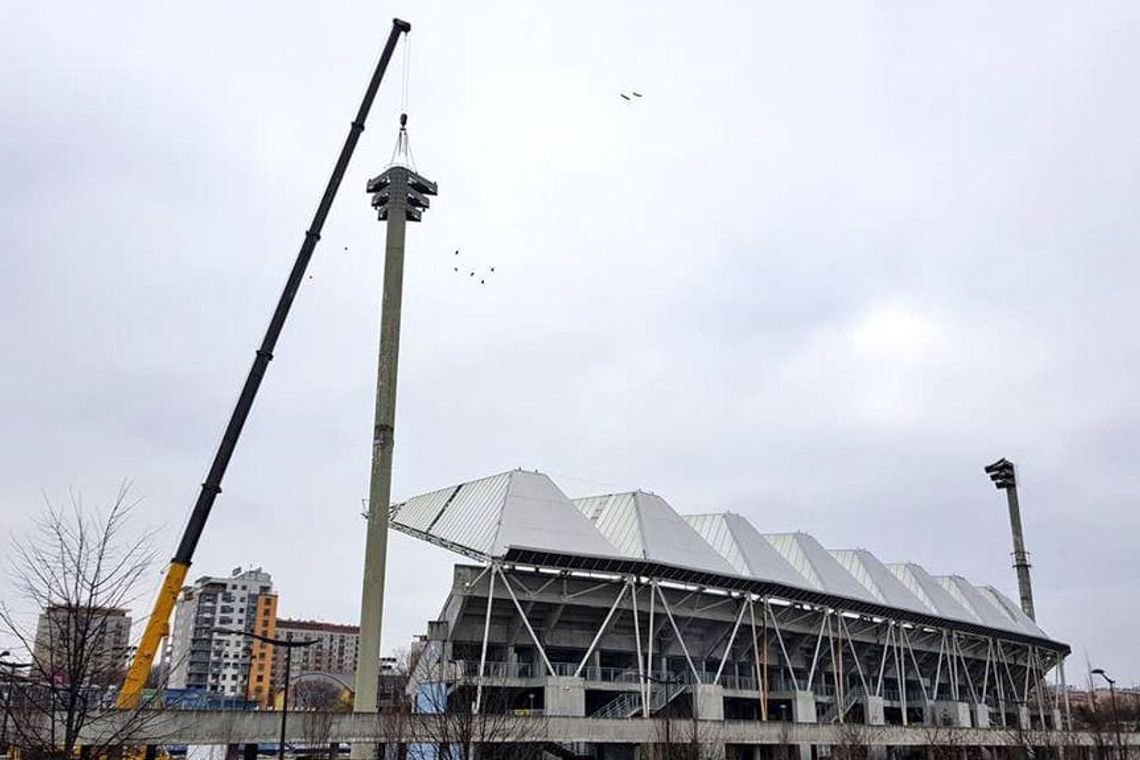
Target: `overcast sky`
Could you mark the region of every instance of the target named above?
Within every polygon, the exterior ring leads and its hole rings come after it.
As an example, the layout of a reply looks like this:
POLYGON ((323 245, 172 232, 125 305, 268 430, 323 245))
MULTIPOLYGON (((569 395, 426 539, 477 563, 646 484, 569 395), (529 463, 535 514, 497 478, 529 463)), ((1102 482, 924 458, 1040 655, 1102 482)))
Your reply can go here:
MULTIPOLYGON (((412 22, 408 107, 414 156, 441 193, 408 241, 394 495, 399 498, 515 467, 548 471, 571 496, 639 487, 664 495, 680 512, 732 508, 766 531, 807 530, 831 548, 866 547, 886 561, 912 561, 1017 595, 1005 502, 980 469, 1002 455, 1016 461, 1040 625, 1075 650, 1069 678, 1080 682, 1085 656, 1125 682, 1137 681, 1140 408, 1140 264, 1138 258, 1140 11, 1135 3, 392 3, 9 3, 0 6, 0 425, 0 534, 18 537, 42 502, 78 489, 89 503, 106 503, 126 478, 142 500, 138 523, 159 529, 158 554, 169 557, 394 15, 412 22), (452 269, 496 268, 483 287, 452 269)), ((196 555, 191 577, 254 564, 274 574, 283 616, 357 621, 382 272, 383 228, 369 207, 363 184, 389 161, 405 72, 401 50, 394 60, 196 555)), ((402 647, 440 611, 455 557, 399 534, 392 534, 384 651, 402 647)))

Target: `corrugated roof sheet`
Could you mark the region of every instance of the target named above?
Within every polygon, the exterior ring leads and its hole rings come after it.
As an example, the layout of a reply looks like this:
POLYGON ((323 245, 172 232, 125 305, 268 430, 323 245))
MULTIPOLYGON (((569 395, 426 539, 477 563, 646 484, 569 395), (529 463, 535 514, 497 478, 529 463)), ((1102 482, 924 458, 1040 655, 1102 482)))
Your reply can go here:
POLYGON ((482 556, 502 556, 510 546, 543 548, 550 545, 553 537, 566 552, 607 556, 617 552, 545 474, 515 470, 421 495, 394 506, 390 518, 399 525, 482 556))
POLYGON ((977 587, 982 592, 990 599, 1000 606, 1015 622, 1018 628, 1029 635, 1044 637, 1048 636, 1042 630, 1021 608, 1018 604, 992 586, 977 587))
POLYGON ((1009 615, 993 607, 992 603, 983 597, 972 584, 960 576, 937 576, 938 581, 954 596, 957 601, 965 606, 985 625, 998 628, 1005 628, 1016 627, 1016 624, 1009 615))
POLYGON ((794 567, 818 588, 838 596, 869 601, 876 601, 875 597, 862 585, 810 535, 800 532, 784 534, 768 534, 764 536, 784 557, 794 567))
POLYGON ((829 553, 846 569, 879 601, 890 606, 924 612, 929 611, 923 601, 913 593, 873 555, 869 551, 863 549, 835 550, 829 553))
POLYGON ((912 563, 887 564, 888 569, 910 590, 928 606, 934 614, 947 618, 980 623, 980 619, 951 596, 934 577, 919 565, 912 563))
POLYGON ((686 520, 707 543, 731 564, 738 574, 768 580, 795 587, 801 587, 804 583, 804 577, 794 569, 746 519, 734 512, 702 515, 684 516, 686 520))
POLYGON ((608 540, 627 556, 640 558, 723 573, 733 573, 734 569, 727 560, 713 550, 687 522, 661 497, 643 490, 574 500, 576 505, 608 540))

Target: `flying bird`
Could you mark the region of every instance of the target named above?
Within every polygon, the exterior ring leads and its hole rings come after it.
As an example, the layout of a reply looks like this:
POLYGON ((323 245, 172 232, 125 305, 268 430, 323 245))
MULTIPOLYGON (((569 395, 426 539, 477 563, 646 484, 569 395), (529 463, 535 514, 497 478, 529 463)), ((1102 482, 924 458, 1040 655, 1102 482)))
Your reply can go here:
POLYGON ((636 97, 641 98, 642 96, 641 94, 635 91, 632 91, 632 95, 636 97))
POLYGON ((454 253, 454 255, 459 255, 459 249, 456 249, 454 253))
POLYGON ((631 99, 629 96, 623 93, 620 93, 620 97, 627 101, 630 101, 631 99))

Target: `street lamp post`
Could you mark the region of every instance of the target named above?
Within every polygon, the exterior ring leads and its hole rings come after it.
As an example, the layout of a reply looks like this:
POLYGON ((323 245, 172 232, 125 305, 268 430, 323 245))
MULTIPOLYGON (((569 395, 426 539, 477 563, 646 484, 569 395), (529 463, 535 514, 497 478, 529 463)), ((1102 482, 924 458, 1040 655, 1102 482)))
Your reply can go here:
POLYGON ((15 670, 31 667, 32 663, 17 663, 5 660, 11 653, 6 650, 0 653, 0 666, 8 668, 7 688, 5 694, 3 718, 0 724, 0 746, 7 757, 7 726, 11 711, 12 696, 15 682, 15 670))
POLYGON ((1117 706, 1114 686, 1116 681, 1108 676, 1103 668, 1092 669, 1090 673, 1099 675, 1108 683, 1110 691, 1110 701, 1112 709, 1114 726, 1119 760, 1124 760, 1120 721, 1117 706))
POLYGON ((282 646, 285 650, 285 663, 283 699, 281 714, 280 734, 278 749, 278 760, 284 760, 289 694, 289 680, 291 669, 291 653, 294 648, 304 648, 317 643, 317 639, 305 640, 288 640, 276 639, 258 634, 250 631, 215 628, 216 633, 232 635, 240 635, 275 646, 282 646))

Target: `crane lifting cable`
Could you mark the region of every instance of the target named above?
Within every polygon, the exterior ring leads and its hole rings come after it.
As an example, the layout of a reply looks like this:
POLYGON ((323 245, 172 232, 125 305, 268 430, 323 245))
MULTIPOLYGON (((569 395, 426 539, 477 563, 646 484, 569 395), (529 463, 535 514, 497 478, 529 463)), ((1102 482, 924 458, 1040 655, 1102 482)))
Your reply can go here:
POLYGON ((216 497, 220 493, 223 478, 273 353, 276 344, 317 243, 324 224, 356 146, 375 97, 399 38, 411 31, 410 23, 394 18, 391 30, 328 182, 265 334, 246 379, 176 551, 166 571, 163 582, 117 699, 119 709, 137 709, 145 682, 161 640, 167 635, 169 619, 216 497))
POLYGON ((407 130, 408 114, 408 102, 410 59, 410 37, 406 37, 404 43, 404 61, 403 82, 401 104, 401 110, 399 121, 400 127, 388 166, 399 165, 406 166, 417 172, 415 161, 410 146, 407 130))

